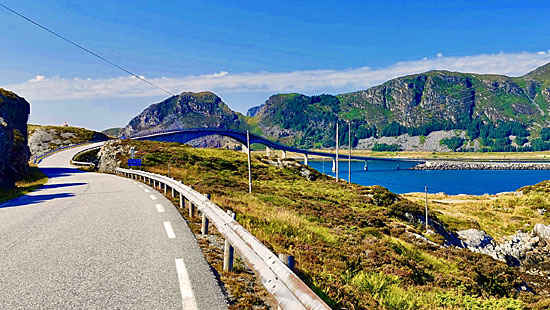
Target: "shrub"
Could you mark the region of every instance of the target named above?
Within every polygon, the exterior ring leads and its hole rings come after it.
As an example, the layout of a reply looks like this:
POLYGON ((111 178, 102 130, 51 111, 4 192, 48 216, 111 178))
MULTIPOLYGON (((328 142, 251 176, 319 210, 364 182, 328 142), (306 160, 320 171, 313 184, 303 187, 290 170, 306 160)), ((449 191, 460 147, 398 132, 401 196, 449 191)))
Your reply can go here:
POLYGON ((464 139, 460 137, 458 137, 454 136, 456 137, 447 138, 440 140, 440 145, 444 145, 451 149, 451 150, 455 151, 461 147, 464 143, 464 139))
POLYGON ((372 150, 375 151, 401 151, 401 148, 396 144, 391 144, 391 145, 383 143, 379 144, 377 144, 379 143, 375 144, 372 150))

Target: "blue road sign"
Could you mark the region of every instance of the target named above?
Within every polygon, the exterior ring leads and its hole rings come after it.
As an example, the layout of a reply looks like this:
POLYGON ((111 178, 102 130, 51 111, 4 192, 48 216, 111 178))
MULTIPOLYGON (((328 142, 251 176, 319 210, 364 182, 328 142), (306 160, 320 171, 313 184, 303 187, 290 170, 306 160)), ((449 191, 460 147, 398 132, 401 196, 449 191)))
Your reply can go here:
POLYGON ((141 159, 128 159, 127 165, 130 167, 133 166, 141 166, 141 159))

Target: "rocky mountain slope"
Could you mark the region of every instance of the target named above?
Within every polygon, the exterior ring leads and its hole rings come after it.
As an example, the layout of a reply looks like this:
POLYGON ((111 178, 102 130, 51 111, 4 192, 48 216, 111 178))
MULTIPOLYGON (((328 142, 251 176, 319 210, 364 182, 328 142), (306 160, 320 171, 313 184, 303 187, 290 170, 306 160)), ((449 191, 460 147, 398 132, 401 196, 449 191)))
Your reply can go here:
POLYGON ((30 110, 30 104, 24 99, 11 92, 0 88, 0 188, 8 188, 14 186, 16 180, 23 178, 29 171, 28 161, 29 157, 29 149, 27 145, 27 123, 30 110))
POLYGON ((159 103, 153 104, 147 108, 140 114, 132 119, 122 132, 126 135, 131 135, 137 133, 144 133, 149 131, 164 130, 179 128, 216 128, 237 129, 241 128, 244 123, 242 115, 231 110, 218 96, 211 92, 203 92, 197 93, 185 92, 179 95, 171 97, 159 103))
MULTIPOLYGON (((481 127, 493 126, 487 131, 497 131, 499 124, 515 122, 527 129, 533 138, 537 138, 541 128, 547 126, 550 121, 550 63, 520 77, 510 77, 499 75, 486 75, 439 71, 433 71, 393 79, 381 85, 364 90, 335 96, 327 95, 310 97, 297 94, 283 94, 271 96, 262 106, 253 108, 249 114, 254 116, 266 134, 278 138, 281 133, 294 137, 294 145, 324 147, 333 145, 334 129, 325 130, 337 117, 342 125, 347 121, 352 121, 352 128, 357 140, 352 142, 356 144, 361 139, 384 136, 397 136, 407 133, 413 136, 427 135, 433 131, 458 129, 484 131, 481 127)), ((346 142, 346 125, 340 142, 346 142)), ((492 137, 486 136, 493 140, 506 137, 492 137)), ((503 141, 506 146, 511 142, 503 141)), ((488 144, 494 141, 484 140, 488 144)))
MULTIPOLYGON (((132 120, 124 129, 125 135, 163 129, 205 127, 215 128, 246 129, 290 145, 305 147, 331 147, 335 144, 333 139, 337 122, 341 127, 340 143, 347 144, 347 121, 351 122, 353 135, 352 144, 373 147, 382 140, 372 140, 359 143, 362 139, 400 136, 406 134, 410 136, 428 136, 431 132, 459 130, 463 131, 452 143, 452 147, 437 147, 433 149, 475 149, 486 148, 490 150, 539 150, 550 149, 550 135, 541 134, 541 129, 550 125, 550 63, 520 77, 509 77, 501 75, 487 75, 440 71, 433 71, 396 78, 369 89, 340 95, 308 96, 294 93, 273 95, 262 105, 251 108, 245 116, 234 112, 217 96, 211 92, 193 93, 187 92, 150 106, 132 120)), ((449 134, 441 134, 448 138, 449 134)))

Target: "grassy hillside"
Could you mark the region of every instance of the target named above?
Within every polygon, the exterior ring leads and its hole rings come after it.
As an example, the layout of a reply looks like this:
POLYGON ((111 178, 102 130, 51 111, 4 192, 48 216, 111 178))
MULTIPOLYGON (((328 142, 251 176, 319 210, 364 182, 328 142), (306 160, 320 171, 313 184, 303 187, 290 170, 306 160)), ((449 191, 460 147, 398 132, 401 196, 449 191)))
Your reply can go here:
MULTIPOLYGON (((167 164, 172 164, 171 175, 203 193, 212 193, 213 201, 221 207, 236 211, 239 222, 276 253, 286 252, 296 256, 298 275, 335 309, 536 309, 545 302, 546 297, 517 292, 514 287, 522 281, 519 271, 487 256, 449 247, 441 247, 442 236, 429 234, 424 236, 436 244, 422 241, 424 230, 419 224, 408 224, 405 213, 423 215, 423 207, 378 186, 366 187, 353 184, 337 183, 331 178, 308 169, 307 173, 299 166, 290 161, 284 167, 276 167, 265 158, 253 156, 253 193, 248 195, 246 157, 243 153, 225 150, 195 149, 173 143, 123 141, 115 143, 134 145, 137 151, 137 157, 142 158, 145 171, 167 174, 167 164)), ((430 216, 453 225, 453 221, 442 212, 431 212, 430 216)))

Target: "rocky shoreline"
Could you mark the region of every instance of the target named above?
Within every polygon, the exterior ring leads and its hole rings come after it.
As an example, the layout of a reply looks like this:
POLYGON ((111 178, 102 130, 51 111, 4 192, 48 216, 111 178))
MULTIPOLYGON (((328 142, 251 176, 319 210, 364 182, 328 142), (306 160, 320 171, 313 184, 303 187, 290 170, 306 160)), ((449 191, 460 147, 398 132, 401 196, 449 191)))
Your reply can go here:
POLYGON ((429 161, 424 163, 420 163, 413 167, 409 168, 409 170, 550 170, 550 163, 537 163, 515 162, 463 162, 441 161, 429 161))

